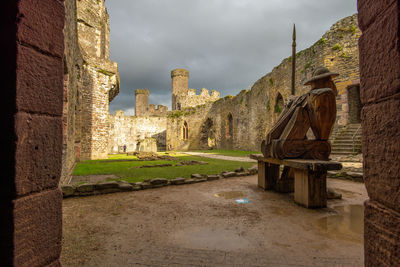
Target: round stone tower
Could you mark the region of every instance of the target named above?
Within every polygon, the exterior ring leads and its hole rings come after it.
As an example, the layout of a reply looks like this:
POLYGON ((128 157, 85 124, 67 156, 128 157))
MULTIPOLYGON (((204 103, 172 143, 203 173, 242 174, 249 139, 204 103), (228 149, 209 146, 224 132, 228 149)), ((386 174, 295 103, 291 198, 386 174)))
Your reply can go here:
POLYGON ((135 115, 138 116, 146 116, 148 112, 149 100, 149 90, 145 89, 139 89, 135 90, 135 99, 136 103, 135 108, 135 115))
POLYGON ((172 85, 172 110, 179 110, 183 107, 185 106, 185 102, 188 91, 189 71, 185 69, 176 69, 171 71, 172 85))

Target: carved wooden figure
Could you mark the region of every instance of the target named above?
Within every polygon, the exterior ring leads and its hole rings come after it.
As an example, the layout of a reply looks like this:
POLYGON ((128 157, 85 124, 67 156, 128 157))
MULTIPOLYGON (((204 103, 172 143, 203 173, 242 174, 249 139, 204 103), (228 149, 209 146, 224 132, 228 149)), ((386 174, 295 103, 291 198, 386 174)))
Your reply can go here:
POLYGON ((341 164, 328 162, 331 148, 328 140, 334 125, 336 117, 336 101, 337 89, 331 78, 339 74, 330 72, 326 67, 320 67, 315 70, 311 79, 304 84, 311 85, 311 89, 308 93, 298 97, 291 96, 277 122, 267 135, 266 139, 262 143, 261 148, 264 158, 257 158, 259 166, 259 186, 266 190, 273 189, 279 192, 295 192, 295 202, 309 208, 317 208, 326 207, 327 200, 326 187, 326 177, 327 169, 332 166, 337 169, 341 169, 341 164), (307 133, 311 127, 315 139, 311 140, 307 139, 307 133), (279 165, 284 165, 283 172, 279 174, 279 165), (322 168, 316 169, 317 164, 322 168))
POLYGON ((277 122, 267 136, 266 140, 263 141, 261 149, 265 157, 270 157, 282 159, 287 158, 298 158, 309 159, 328 160, 331 151, 331 147, 328 140, 336 119, 336 101, 337 89, 331 78, 339 74, 330 72, 326 67, 320 67, 315 70, 311 79, 304 84, 311 85, 311 90, 306 94, 299 97, 291 97, 286 105, 277 122), (315 137, 315 140, 308 140, 306 135, 310 127, 315 137))

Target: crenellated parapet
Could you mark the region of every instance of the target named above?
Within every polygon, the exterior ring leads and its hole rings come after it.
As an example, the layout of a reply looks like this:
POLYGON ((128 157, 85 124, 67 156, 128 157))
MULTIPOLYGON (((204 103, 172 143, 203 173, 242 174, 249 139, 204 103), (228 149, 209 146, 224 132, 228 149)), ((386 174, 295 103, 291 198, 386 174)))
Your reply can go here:
POLYGON ((181 100, 182 104, 182 108, 190 107, 194 107, 199 105, 203 105, 209 102, 214 102, 220 99, 220 94, 219 92, 215 90, 211 90, 211 94, 208 89, 204 88, 203 87, 198 95, 196 89, 189 89, 187 94, 185 98, 181 100))

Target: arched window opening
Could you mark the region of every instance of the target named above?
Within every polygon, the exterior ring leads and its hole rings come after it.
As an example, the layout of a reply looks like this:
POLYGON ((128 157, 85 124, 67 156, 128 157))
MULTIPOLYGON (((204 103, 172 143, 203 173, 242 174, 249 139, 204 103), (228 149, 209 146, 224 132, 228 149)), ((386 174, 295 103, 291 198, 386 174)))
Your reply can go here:
POLYGON ((185 120, 183 127, 183 132, 181 133, 183 133, 182 137, 183 135, 183 140, 188 140, 188 135, 189 137, 188 132, 188 125, 186 121, 185 120))
POLYGON ((233 140, 233 117, 231 113, 229 113, 226 124, 226 140, 228 141, 233 140))

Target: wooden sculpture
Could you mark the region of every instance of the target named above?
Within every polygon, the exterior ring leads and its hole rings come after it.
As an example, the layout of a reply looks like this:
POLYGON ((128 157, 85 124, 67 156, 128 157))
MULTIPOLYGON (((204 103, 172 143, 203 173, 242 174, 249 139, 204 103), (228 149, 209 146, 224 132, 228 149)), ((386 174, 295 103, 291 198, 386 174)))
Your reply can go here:
POLYGON ((279 117, 277 122, 267 135, 266 140, 262 141, 261 149, 264 157, 282 159, 286 158, 309 159, 328 160, 331 151, 331 147, 328 140, 334 125, 336 117, 336 100, 337 90, 332 78, 339 75, 337 73, 333 73, 324 67, 319 67, 313 73, 312 78, 305 83, 305 85, 310 85, 311 89, 308 93, 298 97, 291 96, 288 102, 279 117), (310 127, 315 137, 315 140, 308 140, 306 135, 310 127))

